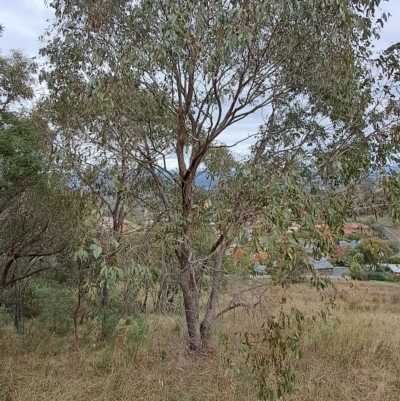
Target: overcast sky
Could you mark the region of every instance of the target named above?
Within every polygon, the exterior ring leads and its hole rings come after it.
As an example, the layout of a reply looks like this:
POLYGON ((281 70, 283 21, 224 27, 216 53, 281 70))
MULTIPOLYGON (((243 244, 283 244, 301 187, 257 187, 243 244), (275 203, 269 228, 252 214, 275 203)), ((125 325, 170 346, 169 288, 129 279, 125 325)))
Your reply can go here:
MULTIPOLYGON (((0 40, 0 48, 2 53, 5 54, 12 49, 18 49, 31 56, 38 56, 38 50, 41 45, 38 39, 44 32, 53 16, 52 9, 45 7, 45 0, 0 0, 0 22, 5 28, 3 36, 0 40)), ((390 13, 391 17, 381 33, 381 39, 378 45, 381 48, 386 48, 394 43, 400 42, 400 0, 391 0, 382 2, 382 8, 390 13)), ((220 139, 229 145, 235 143, 249 133, 254 133, 263 122, 262 115, 268 114, 268 110, 264 110, 263 112, 256 115, 250 116, 245 120, 237 124, 224 134, 220 139)), ((242 154, 252 141, 246 141, 235 147, 236 151, 242 154)))

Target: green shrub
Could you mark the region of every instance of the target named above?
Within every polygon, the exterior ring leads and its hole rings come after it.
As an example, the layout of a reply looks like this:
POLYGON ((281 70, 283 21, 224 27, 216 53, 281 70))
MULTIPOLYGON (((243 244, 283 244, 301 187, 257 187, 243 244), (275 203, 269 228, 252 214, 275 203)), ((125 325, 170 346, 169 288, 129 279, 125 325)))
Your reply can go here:
POLYGON ((71 329, 73 321, 72 316, 73 307, 72 290, 67 288, 55 288, 45 285, 47 286, 41 286, 36 288, 36 296, 38 299, 40 314, 38 319, 41 324, 48 328, 52 332, 61 335, 67 335, 71 329))
POLYGON ((387 277, 387 281, 396 283, 400 283, 400 275, 390 274, 388 274, 387 277))
POLYGON ((126 338, 127 342, 136 343, 142 343, 148 341, 149 327, 146 315, 142 314, 139 314, 133 321, 133 323, 130 330, 129 330, 126 338))
POLYGON ((101 311, 101 338, 106 340, 111 338, 113 335, 118 324, 119 320, 119 316, 118 311, 116 308, 110 307, 101 311))
POLYGON ((381 281, 387 281, 388 277, 389 276, 385 273, 381 272, 377 272, 377 271, 374 272, 370 271, 372 272, 367 272, 367 278, 368 280, 381 281))
POLYGON ((350 271, 350 275, 351 279, 360 281, 364 281, 368 280, 368 273, 363 270, 361 271, 356 271, 354 272, 350 271))
POLYGON ((11 315, 10 314, 8 310, 4 306, 0 306, 0 327, 5 326, 11 323, 12 321, 11 315))

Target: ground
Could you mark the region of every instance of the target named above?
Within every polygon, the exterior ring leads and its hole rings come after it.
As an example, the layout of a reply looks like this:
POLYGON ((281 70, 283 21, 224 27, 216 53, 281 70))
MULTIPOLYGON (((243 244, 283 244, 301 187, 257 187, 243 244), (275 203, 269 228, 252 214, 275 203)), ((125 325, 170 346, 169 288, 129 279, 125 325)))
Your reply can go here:
MULTIPOLYGON (((142 330, 132 330, 132 325, 122 322, 113 341, 96 343, 90 335, 78 344, 71 338, 63 338, 26 326, 26 332, 23 336, 15 334, 10 327, 0 328, 0 400, 10 401, 55 400, 59 401, 76 400, 163 400, 167 401, 224 400, 258 400, 249 367, 240 351, 242 347, 237 332, 257 331, 268 316, 272 316, 283 299, 287 307, 296 306, 310 316, 321 310, 324 304, 319 293, 308 284, 298 284, 287 289, 273 288, 268 290, 260 311, 254 314, 249 311, 235 310, 218 319, 214 329, 213 340, 207 352, 200 356, 190 356, 184 346, 185 328, 183 316, 149 316, 142 330)), ((303 357, 299 361, 293 360, 297 382, 294 393, 286 397, 286 401, 347 401, 352 400, 375 401, 400 401, 400 286, 369 282, 335 282, 336 289, 327 290, 325 299, 335 303, 328 321, 306 319, 302 343, 303 357)), ((243 285, 230 286, 222 301, 222 308, 228 302, 229 292, 239 293, 243 285)), ((254 288, 254 297, 259 289, 254 288)))

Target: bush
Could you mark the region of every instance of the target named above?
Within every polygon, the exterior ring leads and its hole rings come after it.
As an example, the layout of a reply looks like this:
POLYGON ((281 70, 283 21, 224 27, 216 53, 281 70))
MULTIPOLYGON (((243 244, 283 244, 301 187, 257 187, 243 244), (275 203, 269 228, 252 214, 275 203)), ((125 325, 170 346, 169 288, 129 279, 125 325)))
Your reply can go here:
POLYGON ((379 223, 375 223, 371 225, 368 224, 370 227, 379 238, 384 238, 383 231, 383 227, 379 223))
POLYGON ((343 239, 348 241, 359 240, 370 237, 370 235, 369 234, 360 232, 361 233, 345 234, 343 237, 343 239))
POLYGON ((72 318, 73 302, 71 289, 65 288, 54 288, 47 286, 36 287, 36 296, 38 300, 40 312, 39 318, 39 322, 48 328, 52 332, 60 335, 64 335, 68 334, 72 327, 73 320, 72 318))
POLYGON ((146 315, 142 314, 141 314, 136 317, 132 323, 131 329, 128 331, 127 336, 126 338, 127 342, 136 343, 143 343, 147 341, 148 339, 149 331, 149 327, 146 315))
POLYGON ((362 271, 356 271, 354 272, 350 271, 350 275, 351 279, 361 281, 366 281, 368 280, 367 271, 366 273, 363 269, 362 271))
POLYGON ((12 321, 11 315, 10 314, 6 307, 2 306, 0 306, 0 327, 5 326, 11 323, 12 321))
POLYGON ((387 277, 387 281, 396 283, 400 283, 400 275, 390 274, 387 277))
POLYGON ((399 252, 399 250, 398 243, 395 241, 387 241, 387 243, 388 245, 395 254, 399 252))
POLYGON ((119 317, 118 310, 115 308, 110 307, 101 311, 101 335, 102 339, 110 339, 114 333, 119 321, 119 317))
POLYGON ((367 278, 370 282, 371 280, 375 281, 388 281, 388 276, 386 273, 380 272, 368 272, 367 274, 367 278))

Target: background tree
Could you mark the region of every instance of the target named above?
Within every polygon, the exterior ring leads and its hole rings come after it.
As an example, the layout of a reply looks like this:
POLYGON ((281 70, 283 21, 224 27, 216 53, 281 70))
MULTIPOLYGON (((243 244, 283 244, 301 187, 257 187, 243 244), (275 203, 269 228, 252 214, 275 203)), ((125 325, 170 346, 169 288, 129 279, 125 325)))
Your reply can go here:
POLYGON ((7 56, 0 55, 0 108, 3 112, 12 105, 15 106, 25 100, 29 100, 33 98, 34 92, 33 86, 37 78, 35 74, 37 73, 38 67, 34 59, 28 57, 19 51, 14 50, 7 56))
POLYGON ((393 255, 393 251, 390 247, 386 241, 375 238, 363 238, 360 242, 360 244, 355 247, 353 253, 357 254, 359 253, 363 255, 363 263, 370 265, 371 270, 376 271, 377 268, 391 256, 393 255))
POLYGON ((21 320, 20 289, 19 282, 47 270, 60 268, 57 258, 68 255, 79 240, 79 227, 86 209, 84 200, 69 188, 62 171, 53 163, 53 150, 51 145, 55 135, 39 108, 28 111, 21 108, 27 100, 33 99, 37 68, 36 63, 21 53, 15 51, 9 56, 0 56, 0 219, 1 223, 0 234, 0 300, 5 292, 5 288, 13 287, 15 292, 15 303, 14 308, 16 325, 21 320))

